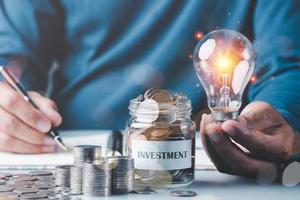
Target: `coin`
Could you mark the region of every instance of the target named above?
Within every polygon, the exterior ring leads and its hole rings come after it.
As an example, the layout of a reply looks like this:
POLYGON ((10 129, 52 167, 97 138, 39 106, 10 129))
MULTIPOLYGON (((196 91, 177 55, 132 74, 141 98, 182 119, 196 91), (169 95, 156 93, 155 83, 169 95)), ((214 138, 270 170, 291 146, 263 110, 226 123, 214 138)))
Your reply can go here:
POLYGON ((83 175, 83 192, 84 196, 91 197, 105 196, 109 196, 111 193, 111 168, 110 163, 106 162, 101 162, 101 164, 86 163, 84 164, 83 175))
POLYGON ((55 169, 55 183, 57 186, 68 187, 70 186, 70 167, 72 166, 68 165, 63 165, 65 166, 57 166, 55 169))
POLYGON ((0 174, 0 178, 1 177, 7 178, 12 176, 12 174, 7 172, 1 172, 0 174))
POLYGON ((150 140, 155 140, 162 141, 167 139, 172 132, 173 131, 169 128, 158 128, 152 127, 154 128, 149 128, 147 131, 147 138, 150 140))
POLYGON ((14 190, 14 187, 13 186, 9 186, 5 185, 7 186, 0 186, 0 192, 9 192, 14 190))
POLYGON ((53 172, 49 171, 44 171, 40 170, 38 171, 34 171, 28 172, 31 174, 35 176, 49 176, 53 175, 53 172))
POLYGON ((148 186, 141 188, 136 188, 138 189, 135 188, 133 192, 139 194, 152 194, 156 193, 156 190, 155 190, 148 186))
POLYGON ((45 194, 39 193, 34 193, 30 194, 22 194, 20 198, 21 199, 39 199, 49 197, 45 194))
POLYGON ((5 185, 6 183, 6 181, 1 179, 0 180, 0 185, 5 185))
POLYGON ((13 185, 17 187, 20 186, 24 186, 22 187, 26 186, 30 186, 34 184, 36 182, 30 181, 23 181, 19 182, 11 182, 15 184, 13 185))
POLYGON ((27 188, 23 187, 25 188, 20 188, 14 189, 14 192, 21 194, 23 194, 36 193, 40 190, 33 188, 27 188))
POLYGON ((50 186, 52 185, 47 184, 36 184, 32 185, 33 188, 42 189, 48 189, 53 186, 50 186))
POLYGON ((159 103, 171 103, 172 101, 172 97, 170 93, 168 91, 164 90, 159 90, 155 91, 155 92, 151 94, 150 98, 154 100, 159 103))
POLYGON ((16 178, 29 177, 33 176, 30 174, 13 174, 13 176, 11 177, 16 178))
POLYGON ((145 99, 143 102, 139 103, 139 104, 135 111, 136 121, 139 122, 147 123, 151 123, 158 119, 159 115, 159 103, 152 99, 145 99))
POLYGON ((144 135, 145 129, 136 129, 132 130, 129 136, 128 141, 128 146, 131 150, 132 146, 132 140, 141 140, 146 141, 147 139, 148 138, 144 135))
POLYGON ((18 198, 19 196, 19 194, 15 192, 2 192, 4 193, 0 193, 0 197, 4 198, 2 199, 9 198, 18 198))
POLYGON ((83 169, 80 167, 73 166, 71 167, 70 178, 70 193, 73 194, 81 194, 82 192, 82 177, 83 169))
POLYGON ((33 176, 28 176, 30 177, 22 177, 15 179, 14 178, 14 182, 17 182, 15 183, 20 182, 29 181, 33 181, 37 180, 37 178, 33 176))
POLYGON ((127 156, 116 156, 114 157, 108 157, 107 159, 109 163, 110 161, 112 168, 112 192, 116 194, 125 194, 130 192, 133 190, 134 182, 134 161, 131 157, 127 156))
POLYGON ((94 162, 92 161, 97 160, 101 159, 101 146, 93 145, 78 145, 73 148, 74 153, 74 166, 83 168, 84 163, 87 162, 94 162))
POLYGON ((189 197, 196 196, 197 194, 196 192, 188 190, 173 190, 175 191, 171 191, 170 194, 170 195, 174 196, 183 197, 189 197))
POLYGON ((144 99, 151 99, 152 94, 156 92, 158 89, 152 88, 151 88, 147 90, 144 95, 144 99))

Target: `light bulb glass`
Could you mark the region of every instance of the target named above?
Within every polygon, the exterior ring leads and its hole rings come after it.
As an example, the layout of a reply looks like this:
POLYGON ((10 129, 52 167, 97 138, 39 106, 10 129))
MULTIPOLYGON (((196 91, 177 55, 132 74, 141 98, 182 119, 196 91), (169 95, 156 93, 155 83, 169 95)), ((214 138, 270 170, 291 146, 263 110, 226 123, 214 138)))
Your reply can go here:
POLYGON ((217 121, 224 121, 228 119, 236 119, 238 116, 239 110, 242 104, 242 96, 247 84, 252 76, 254 70, 256 55, 253 47, 250 41, 245 36, 238 32, 232 30, 220 29, 209 33, 200 40, 195 49, 193 56, 194 67, 207 95, 208 105, 212 112, 213 118, 217 121))

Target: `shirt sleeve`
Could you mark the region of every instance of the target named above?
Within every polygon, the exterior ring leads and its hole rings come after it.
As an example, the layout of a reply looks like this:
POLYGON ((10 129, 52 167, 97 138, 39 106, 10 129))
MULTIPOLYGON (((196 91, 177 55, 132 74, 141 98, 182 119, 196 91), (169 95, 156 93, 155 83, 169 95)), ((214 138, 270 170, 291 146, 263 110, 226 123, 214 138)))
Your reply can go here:
POLYGON ((261 100, 269 103, 282 114, 285 118, 295 130, 300 131, 300 28, 300 1, 282 1, 276 0, 271 2, 262 0, 257 2, 253 23, 254 28, 255 46, 257 53, 256 69, 255 72, 256 81, 249 86, 249 101, 261 100))
POLYGON ((4 65, 13 68, 12 71, 17 73, 26 89, 39 90, 45 90, 47 85, 47 75, 51 65, 59 49, 55 50, 58 42, 57 37, 61 30, 58 15, 58 1, 36 0, 27 0, 23 1, 15 0, 0 0, 0 65, 4 65))

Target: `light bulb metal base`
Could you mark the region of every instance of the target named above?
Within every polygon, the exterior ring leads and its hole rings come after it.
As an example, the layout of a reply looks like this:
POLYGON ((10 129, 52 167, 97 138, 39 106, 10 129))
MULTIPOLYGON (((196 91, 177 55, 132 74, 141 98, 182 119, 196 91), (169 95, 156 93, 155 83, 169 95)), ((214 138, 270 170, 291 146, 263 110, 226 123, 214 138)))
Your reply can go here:
POLYGON ((239 111, 238 110, 236 111, 223 112, 217 111, 212 110, 212 116, 215 121, 219 122, 223 122, 227 120, 233 120, 237 119, 239 115, 239 111))

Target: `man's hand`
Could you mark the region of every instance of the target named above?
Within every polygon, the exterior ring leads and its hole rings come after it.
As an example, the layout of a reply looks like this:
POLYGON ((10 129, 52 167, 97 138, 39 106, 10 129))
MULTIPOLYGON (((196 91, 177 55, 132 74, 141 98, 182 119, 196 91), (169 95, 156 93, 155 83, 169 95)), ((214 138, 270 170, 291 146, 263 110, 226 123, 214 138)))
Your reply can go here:
POLYGON ((228 173, 238 175, 254 177, 269 170, 274 170, 274 162, 279 161, 286 160, 293 151, 294 137, 294 131, 280 114, 268 104, 263 102, 254 102, 245 107, 237 121, 229 120, 221 124, 214 122, 210 115, 203 114, 200 130, 202 141, 206 151, 216 166, 218 170, 224 173, 228 173))
POLYGON ((5 83, 0 83, 0 151, 14 152, 19 153, 46 153, 55 151, 56 147, 54 140, 46 134, 50 129, 52 125, 57 127, 61 122, 62 120, 60 115, 58 114, 56 106, 54 102, 46 98, 35 92, 29 92, 30 97, 33 99, 41 111, 35 108, 24 99, 22 95, 13 90, 10 86, 5 83))

